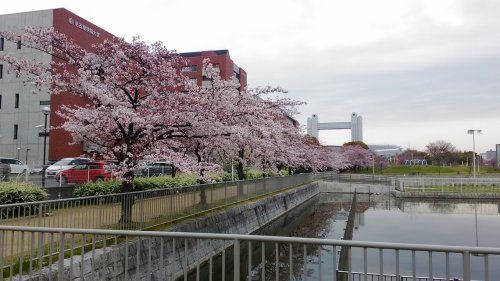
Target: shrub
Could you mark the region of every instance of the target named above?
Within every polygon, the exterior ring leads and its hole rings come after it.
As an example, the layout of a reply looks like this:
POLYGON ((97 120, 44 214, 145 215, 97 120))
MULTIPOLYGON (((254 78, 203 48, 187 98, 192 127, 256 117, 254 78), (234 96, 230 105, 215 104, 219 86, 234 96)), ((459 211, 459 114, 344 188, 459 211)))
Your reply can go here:
POLYGON ((97 183, 92 182, 83 184, 78 186, 72 193, 77 197, 83 197, 99 195, 104 195, 116 193, 120 192, 122 186, 122 182, 115 180, 108 181, 97 183))
POLYGON ((41 201, 45 199, 47 195, 41 188, 31 183, 21 182, 8 181, 6 182, 0 182, 0 204, 11 204, 28 202, 41 201))
MULTIPOLYGON (((134 182, 134 187, 136 191, 139 191, 155 189, 162 189, 174 187, 196 185, 197 183, 197 177, 189 174, 178 174, 173 179, 170 175, 146 178, 136 178, 134 182)), ((76 197, 81 197, 119 193, 122 187, 122 182, 117 180, 111 180, 106 182, 94 183, 86 183, 78 186, 73 193, 76 197)))

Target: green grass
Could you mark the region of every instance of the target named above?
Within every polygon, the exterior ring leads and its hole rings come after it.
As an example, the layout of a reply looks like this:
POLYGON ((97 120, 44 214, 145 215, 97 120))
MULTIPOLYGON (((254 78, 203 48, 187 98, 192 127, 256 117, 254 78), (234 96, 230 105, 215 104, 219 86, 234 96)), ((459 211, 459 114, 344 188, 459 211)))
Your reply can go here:
MULTIPOLYGON (((389 175, 440 175, 459 175, 466 176, 470 175, 471 171, 471 167, 462 165, 458 166, 449 166, 441 167, 440 170, 438 166, 430 165, 422 166, 416 165, 411 166, 407 165, 392 165, 387 168, 380 170, 376 170, 376 174, 389 175)), ((495 169, 491 167, 486 167, 479 167, 479 175, 500 174, 500 169, 495 169)), ((371 173, 371 170, 364 172, 371 173)))

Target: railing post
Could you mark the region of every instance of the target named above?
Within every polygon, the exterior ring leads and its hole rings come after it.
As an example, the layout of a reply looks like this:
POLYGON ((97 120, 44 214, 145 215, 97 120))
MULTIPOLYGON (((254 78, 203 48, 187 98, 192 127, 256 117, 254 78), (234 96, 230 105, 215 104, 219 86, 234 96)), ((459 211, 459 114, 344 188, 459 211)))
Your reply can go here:
POLYGON ((64 250, 65 252, 64 247, 64 232, 59 232, 60 237, 59 244, 59 248, 58 267, 58 280, 64 280, 64 250))
POLYGON ((42 227, 42 214, 43 216, 42 211, 43 206, 42 204, 44 203, 39 203, 38 206, 39 206, 38 209, 39 207, 38 212, 39 210, 38 219, 38 226, 41 227, 42 227))
POLYGON ((234 276, 233 280, 240 280, 240 243, 239 239, 235 239, 234 242, 234 276))
POLYGON ((463 254, 463 280, 465 281, 469 281, 471 280, 470 261, 470 255, 469 251, 464 251, 463 254))

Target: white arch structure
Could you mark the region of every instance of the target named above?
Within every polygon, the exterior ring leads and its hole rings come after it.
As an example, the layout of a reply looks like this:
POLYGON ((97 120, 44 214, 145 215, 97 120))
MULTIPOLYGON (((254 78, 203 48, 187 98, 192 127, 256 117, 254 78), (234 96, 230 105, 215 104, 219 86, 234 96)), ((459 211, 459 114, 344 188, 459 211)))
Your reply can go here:
POLYGON ((351 130, 351 141, 363 141, 362 116, 352 112, 351 117, 351 121, 345 122, 335 122, 319 123, 318 115, 314 114, 307 119, 307 134, 314 137, 318 139, 319 135, 319 130, 347 130, 345 129, 351 130))

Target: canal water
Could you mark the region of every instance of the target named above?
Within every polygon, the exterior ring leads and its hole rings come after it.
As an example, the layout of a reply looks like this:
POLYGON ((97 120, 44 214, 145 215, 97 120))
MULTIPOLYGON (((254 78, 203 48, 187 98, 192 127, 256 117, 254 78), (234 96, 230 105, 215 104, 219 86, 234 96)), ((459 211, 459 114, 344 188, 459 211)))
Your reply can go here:
MULTIPOLYGON (((500 247, 500 202, 450 201, 410 201, 396 200, 388 194, 378 195, 358 195, 354 223, 353 240, 423 244, 469 246, 500 247)), ((255 234, 264 235, 320 238, 341 239, 344 233, 353 194, 328 193, 318 195, 270 224, 255 234)), ((293 263, 292 272, 294 280, 319 280, 318 271, 322 272, 323 280, 330 280, 333 273, 333 248, 325 246, 320 248, 307 246, 305 256, 302 248, 292 250, 293 263), (304 260, 307 265, 304 272, 304 260)), ((289 245, 277 245, 273 243, 265 243, 266 280, 276 280, 276 259, 278 262, 278 274, 281 280, 289 280, 289 245), (276 258, 276 246, 278 250, 278 258, 276 258)), ((251 280, 261 280, 261 244, 251 245, 251 280)), ((415 260, 417 276, 429 276, 429 254, 422 252, 415 252, 415 260)), ((412 251, 400 251, 400 274, 412 276, 412 251)), ((434 276, 445 277, 445 254, 435 253, 432 257, 433 272, 434 276)), ((351 253, 351 271, 363 272, 364 261, 362 249, 353 249, 351 253)), ((462 256, 457 254, 449 254, 451 277, 462 277, 462 256)), ((472 278, 478 280, 483 279, 483 256, 471 256, 472 278)), ((384 273, 395 273, 395 250, 385 250, 383 254, 384 266, 384 273)), ((368 250, 367 257, 368 272, 379 273, 379 250, 368 250)), ((500 280, 500 259, 496 256, 489 256, 489 280, 500 280)), ((242 281, 248 274, 248 245, 242 245, 241 267, 242 281)), ((226 268, 232 268, 232 257, 229 250, 226 256, 226 268)), ((214 280, 220 280, 222 272, 214 272, 214 280)), ((232 280, 232 271, 226 271, 226 280, 232 280)), ((220 267, 220 258, 214 263, 214 268, 220 267)))

